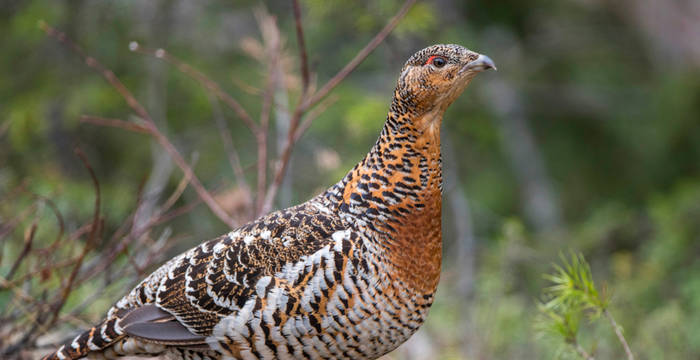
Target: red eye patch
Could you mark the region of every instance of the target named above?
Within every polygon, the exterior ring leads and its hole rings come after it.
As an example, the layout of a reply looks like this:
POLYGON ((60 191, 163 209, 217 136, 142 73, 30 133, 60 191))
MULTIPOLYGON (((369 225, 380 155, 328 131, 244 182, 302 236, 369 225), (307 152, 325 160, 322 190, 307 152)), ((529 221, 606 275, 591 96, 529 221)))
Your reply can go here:
POLYGON ((424 65, 431 64, 438 68, 441 68, 446 65, 447 61, 443 56, 435 55, 431 56, 430 56, 424 65))
POLYGON ((424 65, 426 65, 432 63, 433 60, 439 56, 436 55, 432 55, 434 56, 430 56, 427 61, 426 61, 424 65))

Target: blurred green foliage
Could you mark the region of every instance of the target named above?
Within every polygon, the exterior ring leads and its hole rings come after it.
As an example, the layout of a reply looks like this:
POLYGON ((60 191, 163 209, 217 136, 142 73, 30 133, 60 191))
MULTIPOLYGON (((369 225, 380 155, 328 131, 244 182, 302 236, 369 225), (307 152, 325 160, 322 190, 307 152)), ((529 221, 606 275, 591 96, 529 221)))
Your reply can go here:
MULTIPOLYGON (((444 134, 457 156, 445 162, 445 170, 457 175, 445 189, 462 188, 469 202, 475 245, 469 254, 475 259, 472 287, 465 293, 456 285, 463 272, 457 236, 446 236, 443 280, 425 330, 432 359, 570 358, 555 342, 535 337, 538 295, 546 283, 542 277, 560 252, 581 251, 589 261, 596 282, 604 281, 612 291, 611 309, 639 359, 693 359, 700 355, 700 48, 680 35, 667 35, 644 19, 645 2, 624 1, 617 3, 595 0, 466 2, 442 0, 419 2, 392 35, 332 93, 339 98, 313 124, 296 148, 290 174, 292 181, 291 203, 303 201, 337 180, 365 154, 380 130, 400 67, 412 52, 433 43, 459 43, 491 56, 500 71, 481 75, 445 115, 444 134), (508 145, 517 142, 505 130, 511 115, 523 118, 538 150, 562 222, 556 228, 540 229, 528 218, 527 187, 514 166, 508 145), (504 117, 494 105, 490 84, 502 80, 517 94, 517 112, 504 117), (318 153, 333 153, 340 162, 322 165, 318 153)), ((139 190, 154 166, 152 142, 146 136, 79 122, 83 114, 128 120, 134 117, 118 93, 69 50, 43 35, 36 23, 42 19, 62 30, 109 68, 131 89, 185 156, 197 158, 195 170, 209 190, 235 187, 206 92, 187 76, 157 60, 128 51, 130 40, 154 48, 162 47, 212 77, 256 118, 260 112, 260 98, 240 84, 264 88, 265 66, 241 49, 244 38, 261 38, 252 12, 259 2, 181 1, 130 2, 9 0, 0 5, 0 221, 5 224, 32 201, 10 195, 19 185, 54 200, 71 232, 91 219, 95 190, 72 148, 77 143, 86 153, 101 183, 105 233, 112 233, 134 208, 139 190)), ((343 2, 310 0, 301 2, 311 68, 321 85, 334 74, 388 21, 402 3, 396 0, 343 2)), ((179 236, 171 256, 227 229, 202 205, 165 225, 179 236)), ((599 358, 621 358, 624 354, 609 326, 583 321, 580 341, 599 358)), ((231 111, 224 112, 249 182, 254 180, 255 140, 231 111)), ((297 74, 297 49, 290 1, 267 2, 283 33, 285 54, 294 60, 290 72, 297 74)), ((671 12, 688 1, 656 4, 674 15, 665 20, 671 33, 675 23, 689 23, 690 38, 700 38, 693 10, 671 12)), ((84 319, 96 321, 127 284, 118 281, 87 309, 84 319)), ((21 231, 3 239, 0 273, 6 275, 12 255, 22 250, 21 231)), ((48 243, 57 230, 55 219, 42 210, 37 238, 48 243)), ((69 307, 80 303, 93 289, 89 283, 71 296, 69 307)), ((165 184, 168 195, 182 177, 175 169, 165 184)), ((197 196, 189 188, 178 204, 193 202, 197 196)), ((299 97, 299 85, 289 87, 290 104, 299 97)), ((411 351, 397 351, 391 358, 411 358, 411 351)), ((8 300, 0 291, 0 308, 8 300)), ((454 211, 445 203, 446 218, 454 211)))

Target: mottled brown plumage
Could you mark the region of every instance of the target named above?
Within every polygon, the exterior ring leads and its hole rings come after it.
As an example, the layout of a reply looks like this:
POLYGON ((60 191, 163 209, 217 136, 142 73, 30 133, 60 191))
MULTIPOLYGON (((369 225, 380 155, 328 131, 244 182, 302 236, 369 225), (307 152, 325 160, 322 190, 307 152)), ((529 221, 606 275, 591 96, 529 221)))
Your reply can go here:
POLYGON ((210 240, 167 262, 114 305, 103 322, 64 345, 45 359, 79 358, 93 353, 105 356, 167 354, 174 358, 195 359, 271 359, 326 358, 373 359, 393 350, 411 336, 424 321, 439 280, 441 256, 441 189, 440 125, 445 109, 456 99, 476 73, 494 67, 490 59, 457 45, 433 45, 413 55, 402 70, 386 122, 374 147, 342 180, 323 193, 300 205, 271 213, 216 239, 210 240))

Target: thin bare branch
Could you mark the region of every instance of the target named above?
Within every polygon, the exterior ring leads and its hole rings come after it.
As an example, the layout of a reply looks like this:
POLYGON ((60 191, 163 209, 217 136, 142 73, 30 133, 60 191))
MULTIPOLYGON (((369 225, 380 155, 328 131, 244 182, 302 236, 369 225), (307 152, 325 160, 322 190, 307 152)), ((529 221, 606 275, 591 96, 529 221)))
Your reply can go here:
POLYGON ((199 201, 194 201, 187 205, 186 205, 179 209, 176 209, 171 213, 167 213, 184 191, 189 180, 185 175, 176 188, 170 196, 159 209, 157 213, 148 221, 144 229, 147 229, 157 225, 158 224, 164 222, 162 218, 171 217, 173 216, 169 215, 174 212, 179 216, 180 215, 190 211, 192 209, 199 204, 199 201), (183 208, 186 210, 179 210, 183 208))
POLYGON ((261 212, 264 199, 263 193, 264 194, 267 182, 267 135, 262 135, 257 138, 257 152, 258 156, 257 167, 257 183, 255 213, 258 216, 261 212))
POLYGON ((11 267, 6 277, 9 282, 14 275, 14 274, 28 254, 31 251, 34 237, 36 233, 38 220, 38 215, 32 223, 29 228, 25 231, 24 242, 25 245, 17 258, 11 267))
POLYGON ((109 118, 105 118, 97 116, 87 115, 83 115, 79 118, 81 122, 88 123, 101 126, 118 128, 133 132, 140 133, 150 134, 151 132, 149 127, 139 125, 132 122, 127 121, 119 119, 109 118))
POLYGON ((231 80, 232 83, 248 94, 256 96, 261 96, 263 92, 262 90, 235 77, 232 77, 231 80))
POLYGON ((152 219, 152 222, 148 225, 155 226, 167 222, 175 218, 185 214, 193 210, 196 206, 200 204, 200 201, 193 201, 189 203, 180 207, 158 216, 157 218, 152 219))
POLYGON ((613 317, 606 308, 603 312, 613 328, 616 335, 623 346, 628 360, 634 360, 635 358, 633 353, 623 334, 622 335, 622 330, 613 317))
POLYGON ((255 134, 261 130, 244 108, 230 95, 222 90, 220 86, 200 71, 176 57, 172 55, 163 49, 150 49, 142 46, 136 42, 132 41, 129 46, 130 50, 139 53, 152 56, 156 58, 161 59, 174 66, 180 71, 196 80, 206 89, 210 91, 231 108, 250 130, 255 134))
POLYGON ((586 351, 578 342, 574 342, 573 345, 578 354, 584 359, 587 360, 595 360, 595 358, 586 351))
MULTIPOLYGON (((24 273, 21 277, 11 281, 8 279, 6 279, 7 283, 15 286, 19 286, 23 282, 36 276, 49 271, 53 271, 70 266, 74 265, 75 258, 69 258, 62 261, 50 263, 49 264, 38 269, 33 271, 24 273)), ((0 285, 0 290, 5 286, 0 285)))
POLYGON ((5 221, 0 228, 0 239, 6 236, 14 231, 20 222, 24 221, 27 217, 35 211, 38 205, 37 203, 33 203, 33 204, 25 209, 20 213, 16 216, 10 219, 5 221))
POLYGON ((319 105, 307 112, 297 130, 295 137, 295 142, 298 141, 310 126, 312 122, 339 99, 339 97, 335 95, 330 95, 322 100, 319 105))
MULTIPOLYGON (((11 305, 7 307, 19 310, 20 314, 16 311, 14 313, 20 316, 9 332, 14 334, 10 338, 14 338, 14 343, 11 344, 5 343, 3 349, 0 349, 0 357, 5 358, 16 358, 15 354, 28 347, 34 344, 37 336, 46 330, 44 325, 46 319, 49 315, 51 310, 47 300, 47 291, 43 290, 39 293, 32 294, 25 292, 32 288, 26 284, 20 286, 9 286, 14 294, 11 300, 11 305)), ((3 340, 9 340, 9 338, 4 338, 3 340)), ((2 279, 3 284, 5 279, 2 279)))
POLYGON ((302 98, 306 93, 309 86, 310 76, 309 72, 307 52, 305 44, 302 22, 301 17, 301 12, 300 5, 298 0, 292 0, 294 12, 295 24, 297 40, 299 51, 299 58, 300 66, 302 77, 302 98))
POLYGON ((186 188, 190 180, 187 175, 183 175, 183 177, 173 192, 159 209, 157 213, 161 214, 169 210, 175 203, 180 197, 186 188))
POLYGON ((229 163, 233 171, 236 181, 241 188, 250 193, 250 188, 246 179, 244 171, 241 164, 240 157, 233 143, 230 130, 217 99, 212 94, 209 97, 212 108, 213 115, 225 149, 229 163))
POLYGON ((281 57, 281 36, 275 18, 269 14, 265 9, 261 7, 255 13, 263 38, 264 48, 267 68, 265 90, 263 94, 260 118, 260 126, 261 130, 256 138, 257 142, 257 181, 255 215, 260 216, 264 200, 264 196, 267 185, 269 123, 277 80, 277 63, 281 57))

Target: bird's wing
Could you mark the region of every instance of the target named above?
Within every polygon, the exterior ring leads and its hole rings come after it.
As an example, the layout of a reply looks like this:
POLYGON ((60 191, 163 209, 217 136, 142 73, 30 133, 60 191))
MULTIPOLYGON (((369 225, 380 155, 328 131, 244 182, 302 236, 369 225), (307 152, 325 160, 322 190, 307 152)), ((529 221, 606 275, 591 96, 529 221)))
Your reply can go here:
POLYGON ((323 249, 332 246, 334 233, 345 230, 340 220, 331 213, 320 211, 312 205, 303 204, 296 207, 272 213, 219 238, 204 243, 170 261, 134 289, 117 307, 121 306, 119 323, 125 334, 150 342, 171 345, 192 345, 205 344, 205 338, 212 334, 214 327, 224 317, 241 310, 250 299, 260 295, 261 279, 266 278, 270 285, 285 283, 289 280, 277 277, 289 276, 289 269, 323 249))
POLYGON ((191 332, 172 315, 153 304, 145 304, 129 311, 125 317, 121 319, 120 324, 121 328, 127 335, 148 341, 155 342, 167 345, 197 345, 204 344, 204 337, 191 332))

